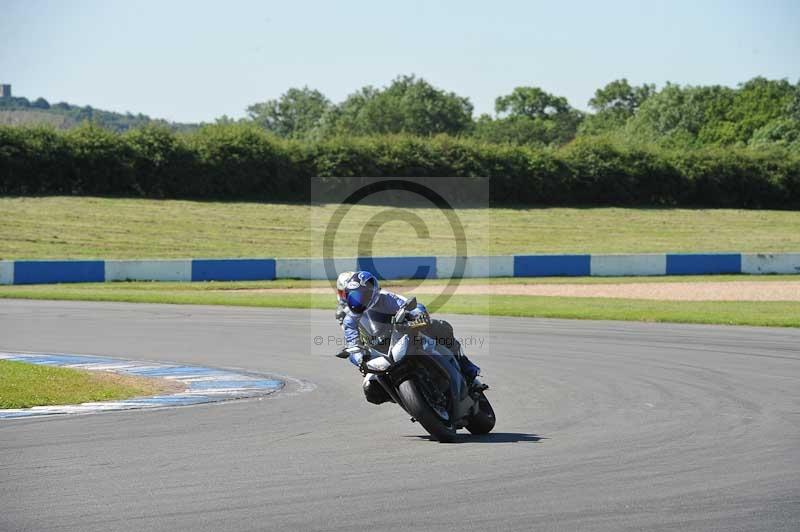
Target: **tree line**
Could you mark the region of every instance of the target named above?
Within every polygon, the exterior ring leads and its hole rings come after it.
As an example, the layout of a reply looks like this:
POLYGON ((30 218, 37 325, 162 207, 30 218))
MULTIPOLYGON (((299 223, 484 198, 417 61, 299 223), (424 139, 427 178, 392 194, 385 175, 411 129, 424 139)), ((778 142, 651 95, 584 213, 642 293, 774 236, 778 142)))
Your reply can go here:
MULTIPOLYGON (((632 85, 625 79, 615 80, 596 90, 588 104, 593 112, 584 112, 572 107, 566 98, 551 94, 536 86, 519 87, 495 99, 495 113, 473 117, 473 107, 468 98, 435 87, 425 80, 412 75, 396 77, 386 88, 365 87, 348 96, 343 102, 333 103, 320 91, 306 87, 290 89, 278 98, 251 105, 247 109, 248 117, 241 121, 254 123, 279 137, 312 141, 343 136, 367 136, 389 134, 428 136, 440 134, 473 138, 485 142, 542 147, 563 145, 580 137, 603 136, 624 143, 644 143, 673 148, 695 148, 703 146, 727 146, 750 147, 779 146, 800 151, 800 83, 756 77, 734 88, 722 86, 685 86, 668 83, 659 90, 654 84, 632 85)), ((224 116, 220 121, 226 123, 232 121, 224 116)))
MULTIPOLYGON (((755 148, 778 147, 800 152, 800 83, 756 77, 733 88, 719 85, 695 86, 668 83, 659 89, 653 84, 632 85, 625 79, 617 79, 596 90, 588 104, 590 113, 574 108, 565 97, 552 94, 536 86, 522 86, 496 98, 493 113, 476 116, 469 98, 441 89, 414 75, 397 76, 385 87, 365 86, 336 104, 319 91, 308 87, 291 88, 279 97, 247 106, 247 118, 236 121, 224 115, 215 122, 222 124, 239 123, 255 124, 278 137, 312 142, 339 137, 360 137, 393 134, 404 134, 426 137, 441 134, 491 143, 538 147, 559 147, 580 138, 598 136, 626 144, 647 144, 661 147, 690 149, 705 146, 731 146, 755 148)), ((69 127, 88 122, 119 133, 154 124, 182 132, 192 131, 202 124, 182 124, 153 119, 143 114, 118 113, 63 103, 51 104, 41 97, 31 101, 24 97, 0 98, 0 110, 32 110, 65 116, 69 127)))
MULTIPOLYGON (((108 130, 119 133, 150 125, 158 125, 176 131, 188 131, 196 129, 199 125, 169 122, 165 120, 155 119, 141 113, 120 113, 98 109, 91 106, 79 106, 61 102, 51 104, 44 97, 39 97, 32 101, 25 97, 2 97, 0 101, 0 119, 3 111, 30 111, 63 117, 63 122, 67 128, 76 127, 85 122, 91 123, 108 130)), ((37 115, 31 113, 31 119, 36 125, 37 115)))
POLYGON ((632 84, 621 78, 597 90, 589 103, 592 113, 574 109, 566 99, 535 87, 518 87, 495 100, 495 114, 474 117, 470 99, 438 88, 415 76, 400 76, 384 88, 364 87, 336 104, 314 89, 294 87, 277 99, 251 105, 244 120, 223 119, 180 132, 162 122, 146 121, 119 134, 90 119, 75 128, 62 131, 44 127, 0 127, 0 195, 35 195, 48 194, 231 199, 266 201, 309 201, 309 178, 321 177, 334 188, 341 178, 356 176, 436 178, 446 176, 491 177, 491 202, 496 205, 627 205, 800 208, 800 86, 784 80, 753 79, 735 87, 632 84))

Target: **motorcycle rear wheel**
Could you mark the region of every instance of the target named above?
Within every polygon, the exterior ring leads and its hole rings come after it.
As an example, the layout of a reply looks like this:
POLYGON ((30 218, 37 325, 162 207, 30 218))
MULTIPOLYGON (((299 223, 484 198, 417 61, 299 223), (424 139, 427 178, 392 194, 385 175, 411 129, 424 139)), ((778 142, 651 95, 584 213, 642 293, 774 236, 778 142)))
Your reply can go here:
POLYGON ((454 441, 456 434, 456 430, 452 421, 446 421, 441 418, 428 403, 423 395, 419 390, 417 385, 411 378, 402 382, 398 387, 398 392, 408 413, 412 415, 434 438, 440 442, 446 443, 454 441))

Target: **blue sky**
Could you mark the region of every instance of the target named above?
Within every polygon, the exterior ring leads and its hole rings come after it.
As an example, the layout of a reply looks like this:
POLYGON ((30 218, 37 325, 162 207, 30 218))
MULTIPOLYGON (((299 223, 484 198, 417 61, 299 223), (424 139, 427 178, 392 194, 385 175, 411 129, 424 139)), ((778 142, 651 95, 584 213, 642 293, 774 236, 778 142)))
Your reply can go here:
POLYGON ((623 76, 634 82, 735 85, 756 75, 797 81, 800 76, 800 0, 735 1, 647 1, 561 2, 532 0, 363 2, 299 1, 88 1, 0 0, 0 82, 12 83, 14 94, 113 110, 137 112, 179 121, 209 121, 224 114, 240 118, 249 104, 280 96, 288 87, 309 85, 338 102, 363 85, 383 86, 400 73, 415 73, 440 87, 469 97, 478 113, 492 111, 494 98, 520 85, 535 85, 567 98, 575 106, 583 109, 596 88, 623 76))

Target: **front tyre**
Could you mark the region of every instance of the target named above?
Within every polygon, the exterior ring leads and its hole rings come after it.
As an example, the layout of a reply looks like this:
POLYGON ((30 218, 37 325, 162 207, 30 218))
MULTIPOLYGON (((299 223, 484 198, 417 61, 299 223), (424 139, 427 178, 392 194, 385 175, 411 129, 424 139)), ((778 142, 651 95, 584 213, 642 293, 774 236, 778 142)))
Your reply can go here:
POLYGON ((496 420, 494 412, 491 405, 482 391, 478 401, 479 411, 469 419, 469 421, 466 427, 469 432, 473 434, 487 434, 494 428, 496 420))
POLYGON ((437 441, 445 443, 454 441, 456 435, 456 431, 452 421, 446 421, 441 418, 428 403, 411 378, 402 382, 398 387, 398 392, 405 408, 437 441))

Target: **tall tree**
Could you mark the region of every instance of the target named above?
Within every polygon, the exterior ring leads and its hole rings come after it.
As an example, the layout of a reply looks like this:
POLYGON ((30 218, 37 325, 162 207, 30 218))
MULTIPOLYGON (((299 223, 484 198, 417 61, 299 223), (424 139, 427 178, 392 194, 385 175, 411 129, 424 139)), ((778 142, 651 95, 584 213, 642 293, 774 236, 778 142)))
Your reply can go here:
POLYGON ((602 88, 596 90, 593 98, 589 100, 589 106, 597 112, 613 111, 630 116, 641 106, 641 104, 655 92, 655 84, 645 84, 638 86, 631 86, 626 78, 622 78, 609 83, 602 88))
POLYGON ((319 91, 303 87, 302 89, 291 88, 278 99, 254 104, 247 108, 248 115, 252 120, 266 129, 280 136, 292 138, 299 138, 306 137, 320 125, 322 118, 331 107, 331 102, 319 91))
POLYGON ((440 133, 457 134, 469 129, 472 122, 472 105, 467 98, 436 88, 423 79, 412 76, 399 76, 387 87, 380 89, 368 86, 352 94, 343 102, 330 112, 323 120, 326 133, 351 134, 361 135, 395 133, 408 133, 418 135, 431 135, 440 133))
POLYGON ((495 101, 496 118, 484 115, 475 123, 474 136, 485 141, 532 145, 560 145, 572 140, 583 117, 581 113, 570 106, 566 98, 550 94, 538 87, 516 87, 510 94, 498 97, 495 101))
POLYGON ((545 119, 570 112, 571 108, 566 98, 552 95, 537 87, 516 87, 511 94, 498 97, 495 101, 495 110, 497 114, 512 117, 540 118, 545 119))
POLYGON ((588 116, 581 126, 581 134, 598 134, 621 129, 647 99, 655 93, 655 84, 645 84, 638 86, 631 86, 626 78, 622 78, 608 83, 602 88, 596 90, 593 98, 588 101, 589 105, 596 113, 588 116))

